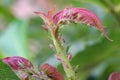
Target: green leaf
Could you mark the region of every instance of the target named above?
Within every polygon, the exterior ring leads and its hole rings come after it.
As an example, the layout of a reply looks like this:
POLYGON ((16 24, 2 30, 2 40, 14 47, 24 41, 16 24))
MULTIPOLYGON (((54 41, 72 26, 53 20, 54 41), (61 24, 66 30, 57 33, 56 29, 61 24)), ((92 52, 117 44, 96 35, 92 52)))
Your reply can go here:
POLYGON ((0 80, 20 80, 18 77, 7 64, 3 63, 0 59, 0 80))
MULTIPOLYGON (((112 42, 106 41, 108 40, 103 40, 102 42, 92 46, 88 46, 84 51, 80 52, 73 58, 72 63, 74 65, 78 65, 78 64, 80 65, 79 72, 80 77, 81 75, 82 80, 86 80, 83 78, 87 77, 88 77, 88 76, 92 70, 94 70, 95 67, 98 67, 96 66, 104 62, 104 65, 110 66, 111 65, 114 67, 109 67, 111 68, 107 71, 104 70, 104 68, 103 68, 103 72, 100 73, 100 71, 97 72, 100 74, 99 77, 97 77, 97 78, 101 77, 101 78, 103 77, 104 76, 106 77, 103 79, 99 79, 100 80, 106 80, 107 75, 110 73, 107 73, 112 71, 110 70, 119 70, 120 68, 119 69, 120 65, 119 64, 120 60, 119 47, 120 47, 119 42, 120 44, 120 38, 118 38, 119 34, 120 31, 115 31, 117 32, 113 31, 115 32, 111 34, 111 38, 112 37, 114 41, 112 42), (102 76, 101 75, 102 74, 105 74, 103 75, 102 76), (103 73, 107 72, 106 73, 106 74, 103 73)), ((108 69, 108 67, 105 68, 108 69)))

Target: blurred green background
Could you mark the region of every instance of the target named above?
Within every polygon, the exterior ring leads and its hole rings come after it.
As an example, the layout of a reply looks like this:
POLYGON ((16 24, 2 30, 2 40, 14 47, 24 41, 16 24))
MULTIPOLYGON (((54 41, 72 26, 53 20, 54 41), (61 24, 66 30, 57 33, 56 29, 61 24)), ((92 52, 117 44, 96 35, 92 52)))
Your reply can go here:
POLYGON ((71 63, 75 69, 76 66, 78 66, 76 72, 78 79, 83 80, 107 80, 108 77, 111 72, 116 71, 120 71, 120 0, 0 0, 0 57, 1 59, 7 56, 22 56, 27 58, 33 62, 36 67, 44 63, 48 63, 58 67, 58 69, 62 71, 64 73, 62 68, 58 61, 54 58, 55 51, 49 48, 49 44, 53 42, 50 40, 50 36, 47 32, 43 30, 41 25, 45 24, 44 23, 40 17, 38 15, 34 14, 34 11, 41 11, 45 13, 55 5, 57 7, 56 11, 69 7, 79 7, 86 8, 92 11, 98 15, 105 27, 105 29, 108 34, 110 38, 114 40, 113 42, 108 41, 100 32, 100 31, 93 27, 89 27, 85 25, 79 24, 73 24, 65 25, 61 30, 62 33, 66 41, 65 45, 66 49, 68 46, 69 48, 68 52, 73 54, 73 60, 72 58, 71 63))

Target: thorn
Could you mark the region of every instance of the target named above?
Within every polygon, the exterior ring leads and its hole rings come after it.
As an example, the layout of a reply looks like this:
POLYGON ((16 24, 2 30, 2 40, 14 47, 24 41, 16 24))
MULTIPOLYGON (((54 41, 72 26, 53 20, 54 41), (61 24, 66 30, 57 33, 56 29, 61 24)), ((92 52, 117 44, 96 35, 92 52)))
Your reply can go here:
POLYGON ((71 46, 69 44, 66 48, 66 52, 68 52, 71 46))
POLYGON ((57 60, 62 61, 59 55, 57 54, 56 53, 55 57, 57 60))
POLYGON ((65 39, 63 38, 61 34, 60 33, 59 37, 58 37, 61 42, 65 43, 65 39))
POLYGON ((54 45, 53 44, 49 44, 49 46, 51 49, 55 49, 54 45))
POLYGON ((72 58, 72 54, 70 52, 67 56, 70 61, 72 58))
POLYGON ((80 65, 76 65, 74 68, 75 73, 77 73, 79 68, 80 68, 80 65))
POLYGON ((48 32, 48 28, 44 25, 42 25, 43 29, 48 32))

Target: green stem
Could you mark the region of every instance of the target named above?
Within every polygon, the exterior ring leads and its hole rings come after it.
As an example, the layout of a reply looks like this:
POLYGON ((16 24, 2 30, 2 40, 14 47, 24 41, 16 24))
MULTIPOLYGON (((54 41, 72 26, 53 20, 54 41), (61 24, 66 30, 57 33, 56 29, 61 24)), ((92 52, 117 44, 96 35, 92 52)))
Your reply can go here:
POLYGON ((71 65, 67 57, 67 54, 64 48, 61 44, 61 43, 58 38, 59 37, 56 38, 54 34, 55 33, 51 31, 51 34, 53 42, 57 52, 57 57, 58 55, 63 66, 65 72, 68 78, 68 80, 77 80, 75 78, 75 74, 74 70, 73 70, 71 65))

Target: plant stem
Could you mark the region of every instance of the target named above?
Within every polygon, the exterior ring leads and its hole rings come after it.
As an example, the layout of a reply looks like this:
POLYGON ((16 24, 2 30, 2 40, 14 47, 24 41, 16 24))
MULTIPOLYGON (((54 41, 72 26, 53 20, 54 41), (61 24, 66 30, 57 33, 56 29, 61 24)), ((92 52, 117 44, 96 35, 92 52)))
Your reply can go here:
POLYGON ((64 48, 58 38, 58 37, 59 36, 55 37, 54 32, 51 31, 51 34, 54 45, 57 53, 57 57, 58 55, 63 66, 65 72, 68 78, 68 80, 75 80, 75 74, 74 70, 73 70, 71 65, 67 57, 67 54, 64 48))

